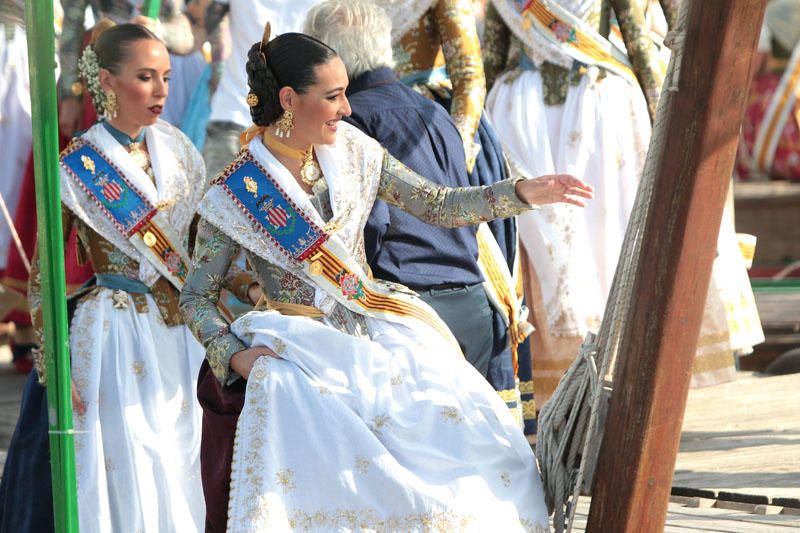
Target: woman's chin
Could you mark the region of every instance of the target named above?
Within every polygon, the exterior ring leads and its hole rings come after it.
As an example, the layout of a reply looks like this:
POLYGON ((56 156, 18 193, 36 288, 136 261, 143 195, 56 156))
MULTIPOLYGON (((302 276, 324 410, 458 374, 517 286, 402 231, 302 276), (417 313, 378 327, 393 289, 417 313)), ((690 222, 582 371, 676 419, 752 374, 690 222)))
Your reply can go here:
POLYGON ((328 145, 335 144, 337 137, 336 132, 326 132, 322 137, 322 142, 318 144, 323 144, 328 145))

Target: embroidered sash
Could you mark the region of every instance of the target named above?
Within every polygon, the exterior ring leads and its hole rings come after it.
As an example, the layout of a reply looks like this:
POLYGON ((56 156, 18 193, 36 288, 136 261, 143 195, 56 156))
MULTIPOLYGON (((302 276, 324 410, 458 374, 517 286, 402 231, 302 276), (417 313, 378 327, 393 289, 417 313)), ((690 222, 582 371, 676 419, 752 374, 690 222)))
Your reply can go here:
POLYGON ((461 352, 449 329, 434 312, 410 296, 383 286, 369 278, 341 242, 331 234, 332 229, 319 227, 291 199, 276 181, 258 162, 248 150, 244 150, 236 161, 213 182, 222 188, 252 224, 280 254, 299 267, 318 286, 348 309, 367 316, 395 321, 409 319, 421 321, 449 340, 461 352))
POLYGON ((627 55, 581 20, 555 2, 548 0, 495 0, 494 3, 503 20, 526 45, 536 48, 535 44, 525 37, 528 32, 535 32, 553 46, 573 59, 586 65, 602 67, 623 77, 634 84, 638 82, 627 55))
POLYGON ((96 146, 84 138, 74 138, 61 155, 61 165, 77 184, 97 205, 123 237, 167 279, 177 288, 181 289, 188 271, 188 255, 180 244, 180 240, 171 228, 169 222, 125 176, 116 165, 107 159, 96 146))
POLYGON ((771 171, 775 153, 786 124, 791 114, 792 109, 800 96, 800 44, 794 50, 777 87, 769 103, 764 117, 759 127, 754 144, 753 153, 757 169, 767 174, 771 171))

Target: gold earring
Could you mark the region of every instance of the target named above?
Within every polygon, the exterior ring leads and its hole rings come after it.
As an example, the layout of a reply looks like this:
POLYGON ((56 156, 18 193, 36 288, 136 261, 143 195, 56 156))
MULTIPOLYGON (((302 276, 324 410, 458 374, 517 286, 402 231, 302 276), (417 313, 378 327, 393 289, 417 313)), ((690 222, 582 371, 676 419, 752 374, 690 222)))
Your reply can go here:
POLYGON ((117 96, 115 92, 111 88, 105 92, 104 113, 107 119, 112 119, 116 118, 119 107, 117 96))
POLYGON ((290 110, 285 110, 281 117, 275 122, 275 135, 280 138, 284 137, 289 138, 291 134, 291 131, 294 125, 293 120, 293 112, 290 110))

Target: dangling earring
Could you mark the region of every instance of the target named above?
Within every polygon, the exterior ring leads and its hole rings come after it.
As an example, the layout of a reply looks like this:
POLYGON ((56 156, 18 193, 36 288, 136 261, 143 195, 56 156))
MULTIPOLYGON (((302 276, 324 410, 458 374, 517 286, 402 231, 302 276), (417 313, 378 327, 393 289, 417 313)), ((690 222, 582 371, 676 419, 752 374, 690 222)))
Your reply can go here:
POLYGON ((281 117, 275 122, 275 135, 280 138, 284 137, 289 138, 291 134, 291 131, 294 125, 293 122, 293 112, 290 110, 285 110, 281 117))
POLYGON ((117 96, 115 92, 111 88, 105 92, 104 112, 106 119, 112 119, 116 118, 119 107, 117 96))

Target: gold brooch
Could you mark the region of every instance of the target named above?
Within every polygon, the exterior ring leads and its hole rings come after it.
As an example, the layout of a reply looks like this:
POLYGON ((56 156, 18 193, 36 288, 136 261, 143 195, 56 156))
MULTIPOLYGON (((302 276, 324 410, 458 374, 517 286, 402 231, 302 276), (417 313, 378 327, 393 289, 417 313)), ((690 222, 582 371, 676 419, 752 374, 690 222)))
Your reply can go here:
POLYGON ((92 175, 94 175, 96 169, 94 161, 88 156, 84 155, 81 156, 81 161, 85 170, 89 170, 90 171, 92 175))
POLYGON ((147 246, 152 248, 156 244, 157 240, 155 236, 152 232, 148 231, 143 235, 143 240, 144 242, 147 246))
POLYGON ((256 94, 252 92, 247 93, 246 102, 247 103, 249 107, 254 107, 258 105, 260 100, 257 94, 256 94))
POLYGON ((258 184, 253 178, 249 176, 245 176, 243 179, 247 192, 251 193, 255 197, 257 197, 258 189, 258 184))
POLYGON ((313 276, 320 276, 323 272, 323 266, 321 261, 317 260, 318 261, 314 261, 310 264, 309 271, 313 276))

